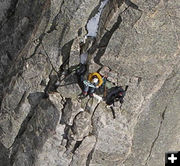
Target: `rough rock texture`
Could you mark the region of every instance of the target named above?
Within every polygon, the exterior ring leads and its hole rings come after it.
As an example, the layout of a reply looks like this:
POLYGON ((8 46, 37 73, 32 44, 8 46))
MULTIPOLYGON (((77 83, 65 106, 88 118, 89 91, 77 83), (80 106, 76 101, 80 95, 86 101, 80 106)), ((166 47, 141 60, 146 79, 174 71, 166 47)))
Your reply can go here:
MULTIPOLYGON (((135 166, 162 166, 164 162, 164 152, 179 150, 180 124, 180 37, 180 0, 138 0, 109 0, 101 13, 98 30, 96 38, 86 37, 87 31, 86 26, 88 22, 98 11, 101 1, 93 0, 43 0, 39 1, 23 0, 0 0, 0 132, 0 165, 5 166, 85 166, 135 166), (80 53, 88 53, 88 72, 100 71, 102 75, 108 74, 107 88, 118 85, 124 86, 129 85, 121 110, 119 103, 115 103, 116 119, 113 119, 111 109, 106 107, 105 102, 96 97, 92 98, 87 97, 81 100, 77 97, 82 92, 82 87, 79 83, 75 74, 75 70, 80 62, 80 53), (109 68, 109 72, 103 70, 109 68)), ((97 92, 102 97, 103 93, 97 92)))

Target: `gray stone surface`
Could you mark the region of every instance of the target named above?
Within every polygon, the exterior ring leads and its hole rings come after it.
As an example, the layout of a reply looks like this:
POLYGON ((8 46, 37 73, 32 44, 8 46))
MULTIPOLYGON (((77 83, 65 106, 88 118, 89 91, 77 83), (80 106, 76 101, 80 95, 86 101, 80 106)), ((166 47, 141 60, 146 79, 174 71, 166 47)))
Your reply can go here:
POLYGON ((3 19, 6 19, 5 15, 7 14, 7 11, 10 6, 11 0, 1 0, 0 3, 1 8, 0 13, 0 22, 3 23, 6 21, 3 19))
POLYGON ((14 144, 13 148, 12 149, 12 153, 11 164, 15 166, 28 165, 33 165, 37 159, 38 153, 42 148, 48 137, 52 135, 56 129, 57 123, 58 123, 60 114, 56 107, 47 99, 42 99, 38 105, 32 110, 34 113, 28 123, 26 128, 24 132, 20 133, 19 132, 19 137, 14 144))
POLYGON ((135 128, 133 140, 133 145, 131 149, 131 153, 127 159, 124 164, 125 166, 129 166, 133 164, 140 165, 151 165, 153 164, 159 166, 164 164, 164 153, 172 150, 173 149, 178 151, 179 141, 179 126, 180 128, 179 119, 180 117, 179 112, 179 108, 180 108, 178 100, 180 97, 179 89, 180 85, 179 77, 180 79, 179 67, 177 67, 164 83, 162 87, 158 92, 153 98, 149 106, 143 111, 135 128))
POLYGON ((70 164, 70 166, 83 166, 87 164, 87 159, 89 154, 92 150, 96 142, 96 137, 94 136, 89 136, 85 137, 85 138, 82 143, 76 151, 70 164))
POLYGON ((25 165, 32 166, 86 166, 146 166, 155 165, 160 166, 164 164, 164 152, 179 150, 180 143, 179 139, 180 117, 179 109, 180 87, 180 36, 179 21, 180 13, 179 8, 180 4, 179 0, 170 1, 166 0, 137 1, 133 0, 109 0, 102 12, 96 38, 85 38, 87 21, 97 13, 101 1, 93 0, 49 0, 35 1, 25 0, 6 1, 0 0, 0 122, 0 162, 3 166, 14 165, 21 166, 25 165), (105 67, 109 68, 106 88, 118 85, 124 86, 129 85, 121 110, 119 103, 115 103, 114 109, 117 119, 113 119, 111 108, 106 107, 105 101, 99 101, 98 97, 81 99, 77 97, 82 91, 79 85, 75 74, 67 75, 78 66, 81 53, 87 53, 88 72, 94 72, 101 71, 102 76, 106 74, 105 67))

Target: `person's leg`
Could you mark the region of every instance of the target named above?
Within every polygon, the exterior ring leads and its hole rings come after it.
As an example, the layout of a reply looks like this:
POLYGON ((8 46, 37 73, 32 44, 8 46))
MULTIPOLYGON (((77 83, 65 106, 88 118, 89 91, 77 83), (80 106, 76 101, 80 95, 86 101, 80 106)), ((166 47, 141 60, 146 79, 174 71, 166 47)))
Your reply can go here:
POLYGON ((93 93, 95 92, 95 88, 90 87, 89 89, 89 93, 90 97, 93 97, 93 93))
POLYGON ((89 86, 84 85, 84 88, 83 95, 87 95, 87 94, 89 90, 89 86))
POLYGON ((83 82, 84 81, 84 77, 83 73, 80 77, 80 81, 83 82))

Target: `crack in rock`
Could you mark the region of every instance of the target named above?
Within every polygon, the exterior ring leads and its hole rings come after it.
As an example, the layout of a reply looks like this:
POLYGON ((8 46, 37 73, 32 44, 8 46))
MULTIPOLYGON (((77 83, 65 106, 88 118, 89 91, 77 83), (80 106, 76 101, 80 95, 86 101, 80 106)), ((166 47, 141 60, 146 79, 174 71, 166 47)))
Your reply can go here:
POLYGON ((167 105, 161 115, 161 120, 160 125, 158 129, 157 135, 151 145, 149 154, 146 160, 146 162, 145 164, 146 166, 151 156, 153 148, 155 144, 159 137, 161 130, 164 119, 164 116, 168 106, 167 105))
POLYGON ((94 62, 100 65, 101 66, 102 66, 104 65, 100 63, 100 58, 102 57, 106 50, 108 44, 113 34, 118 28, 120 24, 122 21, 121 15, 120 14, 116 22, 117 23, 114 23, 113 27, 108 31, 107 31, 101 39, 101 40, 98 47, 99 49, 99 50, 94 58, 94 62))
MULTIPOLYGON (((157 135, 151 145, 149 154, 146 160, 145 165, 148 165, 148 162, 151 156, 154 146, 160 135, 161 130, 163 123, 163 122, 165 118, 165 114, 167 109, 169 105, 168 103, 161 115, 161 120, 160 125, 158 130, 157 135)), ((171 98, 173 98, 174 94, 175 94, 179 87, 180 86, 177 86, 174 91, 171 98)), ((166 81, 173 78, 176 74, 173 73, 172 76, 167 79, 166 80, 166 81)))
POLYGON ((63 0, 61 3, 61 5, 59 11, 55 17, 54 18, 52 22, 52 24, 50 28, 47 32, 47 33, 51 33, 55 30, 57 30, 57 25, 58 27, 57 20, 59 16, 62 11, 61 10, 63 9, 61 9, 65 1, 66 0, 63 0))

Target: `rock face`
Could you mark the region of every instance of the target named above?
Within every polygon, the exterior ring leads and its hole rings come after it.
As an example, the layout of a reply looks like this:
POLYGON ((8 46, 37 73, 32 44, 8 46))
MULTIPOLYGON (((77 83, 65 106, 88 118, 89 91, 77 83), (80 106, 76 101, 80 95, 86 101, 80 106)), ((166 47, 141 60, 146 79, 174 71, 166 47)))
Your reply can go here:
MULTIPOLYGON (((180 21, 179 0, 151 0, 147 1, 123 0, 108 0, 101 12, 100 19, 98 23, 97 36, 93 37, 87 36, 87 22, 96 15, 103 1, 91 0, 43 0, 39 1, 23 0, 0 0, 0 109, 0 162, 2 166, 53 166, 135 166, 148 166, 153 165, 160 166, 164 165, 164 153, 170 151, 178 151, 180 144, 180 110, 180 31, 179 27, 180 21), (99 72, 105 76, 108 68, 107 88, 119 85, 124 87, 129 85, 122 107, 116 102, 114 108, 117 119, 113 119, 111 109, 106 107, 105 102, 96 97, 79 99, 78 95, 82 92, 82 86, 78 81, 75 73, 82 53, 87 56, 88 72, 99 72)), ((104 92, 98 92, 102 98, 104 92)))

